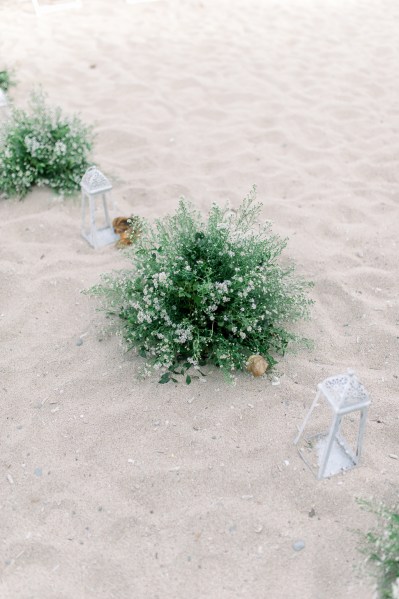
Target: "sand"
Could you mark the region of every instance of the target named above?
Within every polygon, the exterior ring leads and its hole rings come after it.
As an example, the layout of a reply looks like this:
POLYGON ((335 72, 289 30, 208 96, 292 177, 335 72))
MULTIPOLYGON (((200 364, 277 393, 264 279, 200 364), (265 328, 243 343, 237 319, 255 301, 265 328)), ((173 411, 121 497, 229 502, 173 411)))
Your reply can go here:
POLYGON ((96 312, 96 301, 79 292, 99 281, 99 274, 126 266, 124 259, 112 246, 94 252, 80 236, 80 199, 63 201, 45 189, 34 189, 23 202, 0 200, 0 332, 1 340, 0 595, 2 599, 287 599, 372 599, 374 583, 362 573, 356 529, 367 531, 375 519, 358 507, 356 497, 394 502, 398 495, 399 462, 388 454, 398 454, 398 165, 397 36, 399 5, 393 0, 221 0, 163 1, 130 5, 120 0, 84 0, 82 8, 37 18, 28 0, 0 0, 0 64, 15 68, 19 83, 11 97, 23 107, 34 84, 41 83, 52 101, 94 125, 97 136, 93 159, 114 182, 115 215, 135 213, 150 219, 173 212, 182 193, 205 212, 213 201, 237 205, 254 183, 276 232, 291 239, 285 254, 297 262, 299 273, 314 281, 312 320, 297 328, 316 342, 313 350, 287 356, 279 363, 279 384, 241 374, 234 388, 225 384, 219 372, 210 372, 204 384, 157 385, 157 378, 137 380, 138 358, 126 352, 118 337, 103 334, 104 316, 96 312), (372 398, 361 466, 348 473, 317 482, 298 455, 292 442, 321 379, 353 367, 372 398), (298 539, 306 544, 300 552, 291 547, 298 539))

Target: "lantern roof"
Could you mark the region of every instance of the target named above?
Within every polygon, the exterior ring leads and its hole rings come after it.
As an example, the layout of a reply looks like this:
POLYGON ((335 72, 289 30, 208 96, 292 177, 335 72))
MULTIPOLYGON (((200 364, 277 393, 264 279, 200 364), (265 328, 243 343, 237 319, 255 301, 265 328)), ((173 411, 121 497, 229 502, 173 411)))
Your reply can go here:
POLYGON ((104 192, 112 189, 112 184, 102 172, 96 167, 92 165, 86 172, 83 177, 81 181, 81 188, 89 194, 95 194, 104 192))
POLYGON ((364 387, 359 381, 355 374, 351 369, 347 373, 330 377, 324 380, 319 386, 323 393, 334 408, 342 409, 360 406, 368 405, 370 401, 368 394, 364 387))

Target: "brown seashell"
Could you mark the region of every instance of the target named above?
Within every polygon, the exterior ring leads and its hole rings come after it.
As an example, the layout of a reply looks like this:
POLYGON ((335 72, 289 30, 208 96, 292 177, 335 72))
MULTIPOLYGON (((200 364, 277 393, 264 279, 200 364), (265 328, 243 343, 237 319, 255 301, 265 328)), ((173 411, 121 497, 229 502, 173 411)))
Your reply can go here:
POLYGON ((129 229, 130 229, 130 225, 127 221, 132 217, 117 217, 112 220, 112 225, 116 234, 120 234, 129 229))
POLYGON ((249 357, 246 365, 249 372, 251 372, 253 376, 258 377, 263 375, 267 370, 269 365, 267 361, 260 355, 253 355, 249 357))
POLYGON ((125 231, 120 233, 120 238, 118 241, 118 246, 131 245, 130 230, 125 231))
POLYGON ((129 217, 117 217, 113 219, 112 224, 115 233, 120 235, 120 238, 117 243, 117 247, 131 245, 133 240, 136 240, 139 236, 141 232, 141 225, 140 218, 133 215, 129 217))

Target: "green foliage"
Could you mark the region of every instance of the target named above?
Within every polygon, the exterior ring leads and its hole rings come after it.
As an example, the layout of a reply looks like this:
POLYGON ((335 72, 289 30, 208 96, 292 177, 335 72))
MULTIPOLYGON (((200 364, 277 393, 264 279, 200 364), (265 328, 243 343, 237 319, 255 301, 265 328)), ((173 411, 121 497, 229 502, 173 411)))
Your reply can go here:
POLYGON ((15 81, 14 81, 12 72, 11 72, 7 70, 1 70, 0 73, 0 89, 5 92, 7 92, 8 91, 10 87, 15 86, 15 81))
POLYGON ((291 343, 305 341, 286 329, 286 324, 308 316, 309 306, 312 302, 306 295, 310 284, 295 276, 293 265, 283 266, 277 261, 287 242, 270 232, 270 224, 255 225, 262 205, 255 202, 255 187, 236 212, 213 204, 206 222, 187 201, 181 200, 176 214, 157 221, 153 227, 146 225, 130 251, 134 269, 103 276, 102 283, 89 291, 103 298, 103 307, 107 313, 120 319, 124 336, 129 348, 136 348, 147 360, 146 369, 149 373, 152 368, 164 370, 160 382, 165 383, 179 375, 185 375, 188 385, 192 377, 185 374, 191 366, 198 370, 201 364, 210 363, 220 367, 229 377, 234 370, 243 369, 250 354, 262 354, 272 367, 276 362, 276 355, 283 355, 291 343))
POLYGON ((10 118, 3 123, 0 135, 0 191, 7 196, 24 197, 33 185, 48 185, 58 194, 71 195, 78 190, 82 176, 90 164, 88 158, 88 154, 92 147, 92 138, 91 129, 85 126, 77 116, 63 116, 61 109, 47 106, 43 92, 31 94, 30 112, 18 109, 13 110, 10 118))
POLYGON ((363 536, 363 542, 360 551, 367 555, 369 561, 376 566, 375 571, 378 583, 379 599, 399 599, 399 505, 394 509, 388 509, 385 505, 375 506, 369 502, 361 501, 361 505, 376 514, 378 518, 378 526, 376 530, 369 532, 363 536))

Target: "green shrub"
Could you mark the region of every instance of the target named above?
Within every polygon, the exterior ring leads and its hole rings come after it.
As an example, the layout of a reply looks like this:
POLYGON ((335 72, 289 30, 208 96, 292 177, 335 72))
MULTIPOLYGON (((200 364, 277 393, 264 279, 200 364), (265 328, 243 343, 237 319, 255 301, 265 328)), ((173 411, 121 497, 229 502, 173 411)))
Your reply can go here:
POLYGON ((49 107, 46 103, 44 94, 40 92, 32 94, 29 112, 14 108, 9 119, 3 123, 0 135, 0 191, 6 195, 24 197, 33 185, 48 185, 58 194, 71 195, 78 190, 82 176, 90 164, 88 154, 92 147, 92 138, 91 129, 85 126, 77 116, 68 117, 63 115, 59 108, 49 107))
POLYGON ((271 367, 276 363, 275 355, 283 355, 292 342, 305 341, 286 329, 287 324, 307 316, 311 301, 307 296, 308 283, 294 276, 294 266, 281 266, 277 261, 287 242, 270 233, 270 224, 255 226, 262 205, 255 203, 255 187, 236 212, 213 204, 206 222, 186 200, 181 200, 176 214, 157 221, 154 227, 146 225, 131 251, 133 269, 104 276, 101 284, 90 290, 91 294, 103 297, 103 310, 119 319, 128 347, 137 349, 141 355, 147 358, 146 369, 149 373, 152 368, 165 370, 160 382, 174 381, 174 374, 184 374, 192 365, 196 368, 205 363, 211 363, 219 367, 227 374, 245 367, 246 361, 251 354, 262 354, 271 367))
POLYGON ((374 573, 376 574, 379 594, 378 595, 380 599, 399 599, 399 505, 394 509, 389 509, 384 504, 377 507, 367 502, 362 501, 361 504, 378 516, 378 525, 376 529, 363 536, 363 542, 360 551, 367 555, 368 561, 372 562, 376 567, 374 573))
POLYGON ((15 80, 14 82, 12 73, 7 70, 1 70, 0 73, 0 89, 5 92, 6 92, 10 89, 9 88, 15 85, 15 80))

